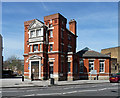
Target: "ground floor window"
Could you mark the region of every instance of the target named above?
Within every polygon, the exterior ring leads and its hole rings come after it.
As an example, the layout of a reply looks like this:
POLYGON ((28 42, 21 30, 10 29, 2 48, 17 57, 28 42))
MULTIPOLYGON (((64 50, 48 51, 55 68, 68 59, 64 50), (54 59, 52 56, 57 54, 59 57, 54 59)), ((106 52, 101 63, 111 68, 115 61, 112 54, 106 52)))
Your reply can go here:
POLYGON ((70 72, 70 70, 71 66, 70 68, 71 63, 69 61, 68 63, 68 72, 70 72))
POLYGON ((80 67, 80 71, 82 74, 84 66, 84 62, 83 59, 80 59, 79 63, 80 67))
POLYGON ((104 60, 100 60, 100 72, 104 72, 104 64, 105 66, 104 60))
POLYGON ((50 64, 49 70, 50 76, 50 78, 53 78, 53 62, 48 63, 50 64))
POLYGON ((89 71, 90 73, 93 69, 94 71, 94 60, 89 60, 89 71))

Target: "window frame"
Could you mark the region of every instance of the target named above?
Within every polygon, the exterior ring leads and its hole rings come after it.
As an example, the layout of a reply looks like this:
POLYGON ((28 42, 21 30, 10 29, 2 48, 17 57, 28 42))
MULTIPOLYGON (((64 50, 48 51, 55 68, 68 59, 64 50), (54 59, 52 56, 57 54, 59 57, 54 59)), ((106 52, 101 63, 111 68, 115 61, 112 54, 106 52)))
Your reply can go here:
POLYGON ((105 73, 105 61, 104 60, 101 60, 99 61, 99 71, 100 73, 105 73), (101 66, 101 63, 104 64, 103 66, 101 66), (101 71, 101 69, 104 71, 101 71), (104 67, 103 67, 104 66, 104 67), (102 67, 102 68, 101 68, 102 67))
POLYGON ((33 47, 33 53, 34 52, 38 52, 38 47, 38 44, 34 44, 33 47), (34 51, 36 45, 37 47, 36 49, 37 49, 36 51, 35 49, 34 51))

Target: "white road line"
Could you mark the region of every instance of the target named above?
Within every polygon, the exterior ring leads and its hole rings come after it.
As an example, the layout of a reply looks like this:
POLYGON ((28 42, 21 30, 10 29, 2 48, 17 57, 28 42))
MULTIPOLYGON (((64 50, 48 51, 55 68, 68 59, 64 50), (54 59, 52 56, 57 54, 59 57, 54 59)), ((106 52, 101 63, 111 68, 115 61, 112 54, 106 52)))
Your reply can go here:
POLYGON ((101 88, 103 89, 98 89, 98 91, 105 90, 108 88, 101 88))
POLYGON ((25 92, 23 91, 1 91, 4 92, 25 92))
POLYGON ((63 93, 47 93, 45 94, 35 94, 38 96, 42 96, 53 95, 61 95, 63 93))
POLYGON ((23 95, 26 96, 35 96, 35 94, 30 94, 32 95, 23 95))

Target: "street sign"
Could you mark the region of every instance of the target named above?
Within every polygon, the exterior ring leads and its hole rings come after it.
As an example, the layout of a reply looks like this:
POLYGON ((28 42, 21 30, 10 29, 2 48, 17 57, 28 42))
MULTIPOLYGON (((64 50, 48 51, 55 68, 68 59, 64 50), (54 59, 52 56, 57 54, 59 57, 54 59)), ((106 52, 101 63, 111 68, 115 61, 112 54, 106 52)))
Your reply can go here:
POLYGON ((97 74, 97 70, 91 70, 90 74, 97 74))

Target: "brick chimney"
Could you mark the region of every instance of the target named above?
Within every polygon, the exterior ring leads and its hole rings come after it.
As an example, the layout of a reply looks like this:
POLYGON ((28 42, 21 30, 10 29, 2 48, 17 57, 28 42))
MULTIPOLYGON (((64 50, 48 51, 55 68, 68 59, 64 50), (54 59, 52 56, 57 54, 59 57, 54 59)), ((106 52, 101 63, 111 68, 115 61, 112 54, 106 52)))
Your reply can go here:
POLYGON ((75 34, 76 36, 76 22, 73 18, 71 21, 70 19, 69 26, 69 30, 75 34))

